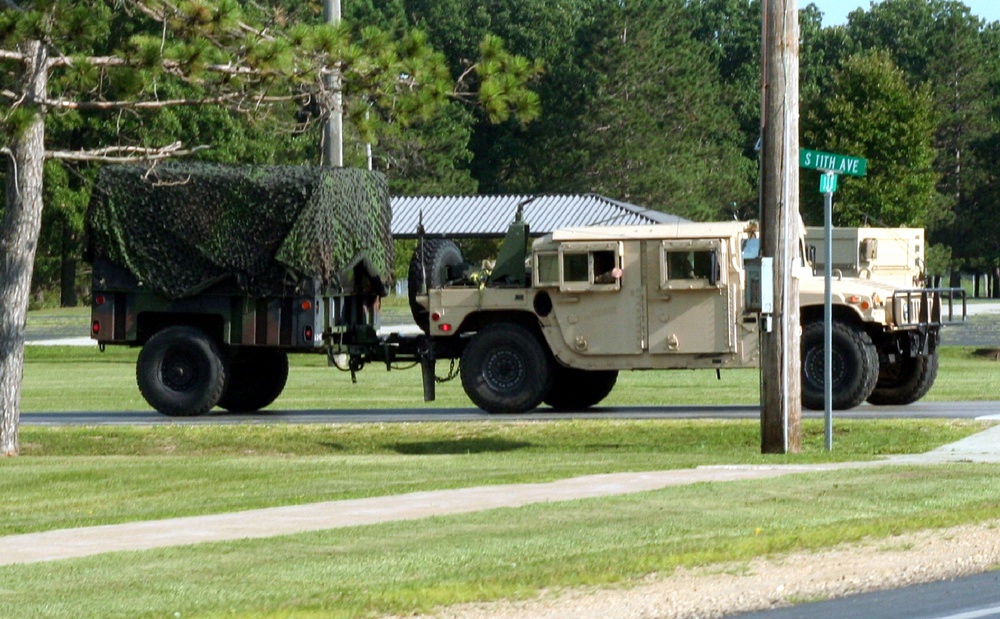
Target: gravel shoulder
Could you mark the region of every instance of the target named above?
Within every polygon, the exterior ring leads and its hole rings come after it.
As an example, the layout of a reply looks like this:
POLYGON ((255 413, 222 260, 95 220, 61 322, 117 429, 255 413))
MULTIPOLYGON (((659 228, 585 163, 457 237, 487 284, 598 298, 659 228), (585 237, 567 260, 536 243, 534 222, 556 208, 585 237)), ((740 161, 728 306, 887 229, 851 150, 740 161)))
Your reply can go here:
POLYGON ((981 524, 925 531, 839 547, 819 553, 797 553, 743 563, 723 564, 696 569, 681 569, 670 575, 653 574, 627 588, 603 589, 577 589, 557 592, 549 591, 529 600, 457 605, 444 608, 429 615, 411 616, 407 619, 638 619, 712 619, 734 614, 777 608, 806 600, 819 600, 942 580, 984 572, 1000 565, 1000 537, 996 534, 1000 520, 981 524))

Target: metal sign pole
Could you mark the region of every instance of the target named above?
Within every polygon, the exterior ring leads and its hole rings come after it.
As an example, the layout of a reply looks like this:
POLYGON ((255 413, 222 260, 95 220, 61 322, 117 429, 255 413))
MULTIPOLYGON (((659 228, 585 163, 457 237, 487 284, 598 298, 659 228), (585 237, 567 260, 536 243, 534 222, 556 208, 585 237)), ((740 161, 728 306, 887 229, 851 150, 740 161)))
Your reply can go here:
POLYGON ((832 451, 833 445, 832 390, 832 253, 832 199, 836 184, 836 175, 831 172, 826 172, 824 182, 820 184, 824 190, 824 307, 824 399, 825 443, 827 451, 832 451))

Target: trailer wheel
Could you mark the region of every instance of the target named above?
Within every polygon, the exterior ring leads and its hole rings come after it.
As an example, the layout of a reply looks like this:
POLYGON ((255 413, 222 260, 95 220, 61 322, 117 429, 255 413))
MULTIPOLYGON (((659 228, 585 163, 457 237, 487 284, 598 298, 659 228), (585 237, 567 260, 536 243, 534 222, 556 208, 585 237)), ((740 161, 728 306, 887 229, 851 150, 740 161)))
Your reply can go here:
MULTIPOLYGON (((869 335, 858 326, 848 323, 834 321, 832 325, 832 409, 839 410, 854 408, 866 400, 875 388, 879 371, 877 351, 869 335)), ((824 409, 824 338, 822 321, 813 321, 803 327, 801 342, 802 360, 802 404, 808 409, 819 410, 824 409)))
POLYGON ((511 323, 496 323, 485 328, 474 335, 463 351, 460 369, 463 388, 475 405, 490 413, 522 413, 537 407, 549 391, 552 383, 552 360, 547 350, 533 332, 523 326, 511 323))
POLYGON ((868 402, 875 405, 906 405, 917 401, 927 394, 935 381, 938 369, 939 359, 936 349, 932 355, 907 358, 895 363, 880 365, 878 381, 874 390, 868 398, 868 402))
POLYGON ((553 368, 553 383, 544 401, 554 409, 562 411, 581 410, 589 408, 597 404, 610 394, 616 383, 618 376, 618 371, 614 370, 590 371, 570 368, 554 363, 553 368))
POLYGON ((283 351, 271 348, 239 347, 229 364, 227 375, 227 384, 217 405, 229 411, 240 412, 250 412, 259 410, 271 404, 282 392, 287 380, 289 367, 287 354, 283 351))
POLYGON ((137 366, 137 381, 140 391, 147 402, 158 411, 168 416, 195 416, 203 414, 216 405, 223 391, 226 380, 225 368, 218 346, 201 330, 183 325, 164 329, 153 335, 144 345, 138 357, 137 366))
POLYGON ((429 331, 429 311, 417 302, 418 293, 423 286, 426 272, 427 288, 435 288, 443 285, 452 278, 450 271, 456 267, 460 267, 465 263, 459 247, 452 241, 447 239, 425 239, 414 251, 409 267, 408 276, 408 295, 411 312, 415 322, 425 333, 429 331))

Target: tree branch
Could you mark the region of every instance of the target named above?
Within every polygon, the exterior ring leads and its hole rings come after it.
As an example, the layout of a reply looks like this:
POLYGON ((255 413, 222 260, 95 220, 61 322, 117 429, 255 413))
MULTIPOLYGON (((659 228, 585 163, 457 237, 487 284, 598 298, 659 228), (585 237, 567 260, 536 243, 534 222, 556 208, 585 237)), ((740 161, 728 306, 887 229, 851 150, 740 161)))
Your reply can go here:
MULTIPOLYGON (((301 100, 309 97, 307 94, 276 96, 263 96, 251 98, 242 93, 233 93, 198 99, 173 99, 138 101, 76 101, 60 99, 48 99, 38 102, 50 108, 91 111, 100 110, 141 109, 157 109, 174 106, 185 106, 189 107, 228 104, 234 109, 242 111, 247 110, 239 103, 251 101, 255 104, 251 107, 257 107, 261 104, 269 104, 301 100)), ((0 95, 6 96, 14 94, 3 90, 0 95)))
POLYGON ((90 150, 70 151, 46 151, 46 158, 64 160, 87 161, 99 161, 109 163, 124 163, 153 160, 159 160, 174 157, 190 155, 211 147, 207 145, 201 145, 186 150, 181 142, 176 142, 162 147, 156 148, 125 146, 116 146, 90 150))
POLYGON ((12 60, 20 62, 24 62, 24 55, 18 52, 9 50, 0 50, 0 59, 7 60, 12 60))

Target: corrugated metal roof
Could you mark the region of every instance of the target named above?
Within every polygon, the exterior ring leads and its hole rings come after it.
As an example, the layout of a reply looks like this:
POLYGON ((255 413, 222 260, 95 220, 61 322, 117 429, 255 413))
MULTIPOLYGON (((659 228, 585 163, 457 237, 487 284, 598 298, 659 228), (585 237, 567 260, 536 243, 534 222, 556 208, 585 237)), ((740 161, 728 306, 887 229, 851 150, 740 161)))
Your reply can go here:
POLYGON ((654 223, 674 223, 688 220, 676 216, 618 201, 594 194, 564 194, 560 195, 484 195, 462 196, 401 196, 392 198, 392 233, 395 238, 415 238, 421 212, 426 235, 462 238, 475 237, 502 237, 513 220, 519 204, 523 206, 525 220, 529 223, 532 235, 541 235, 563 227, 597 225, 640 225, 654 223))

